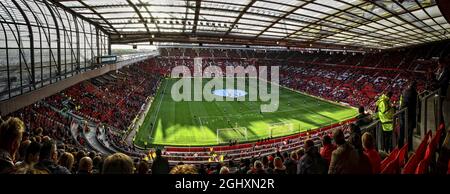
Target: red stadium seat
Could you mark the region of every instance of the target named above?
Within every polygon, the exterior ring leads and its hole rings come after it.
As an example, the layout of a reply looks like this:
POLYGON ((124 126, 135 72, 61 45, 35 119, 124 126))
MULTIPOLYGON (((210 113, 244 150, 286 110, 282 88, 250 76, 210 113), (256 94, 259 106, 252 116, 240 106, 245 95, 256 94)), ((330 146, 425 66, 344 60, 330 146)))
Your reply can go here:
POLYGON ((410 158, 406 164, 403 170, 403 174, 414 174, 418 165, 423 158, 428 144, 428 140, 431 135, 431 131, 428 131, 428 132, 417 149, 414 155, 411 157, 410 158))
POLYGON ((392 161, 396 159, 399 152, 399 150, 400 149, 396 148, 381 162, 381 166, 380 169, 382 169, 386 168, 387 165, 392 161))
POLYGON ((426 174, 428 171, 429 162, 425 159, 421 161, 418 165, 415 171, 415 174, 426 174))
POLYGON ((405 165, 405 161, 407 157, 408 149, 408 144, 405 144, 400 150, 397 157, 398 159, 400 169, 401 168, 405 165))
POLYGON ((427 147, 424 158, 431 158, 434 154, 435 153, 437 148, 440 141, 440 139, 442 132, 442 128, 439 128, 436 132, 435 136, 431 139, 429 145, 427 147))
POLYGON ((397 159, 393 159, 395 160, 390 161, 386 166, 381 172, 381 174, 398 174, 400 170, 399 164, 397 159))
POLYGON ((449 159, 448 165, 447 174, 449 174, 450 176, 450 161, 449 159))

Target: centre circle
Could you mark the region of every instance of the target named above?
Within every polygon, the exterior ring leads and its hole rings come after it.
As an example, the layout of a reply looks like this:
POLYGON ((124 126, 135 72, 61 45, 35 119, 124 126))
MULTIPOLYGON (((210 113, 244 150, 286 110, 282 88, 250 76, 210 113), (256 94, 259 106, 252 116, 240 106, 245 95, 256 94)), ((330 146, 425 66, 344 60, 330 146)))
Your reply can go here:
POLYGON ((241 90, 233 89, 218 89, 220 90, 215 90, 214 89, 213 94, 218 96, 232 98, 236 98, 241 97, 247 95, 247 92, 241 90))

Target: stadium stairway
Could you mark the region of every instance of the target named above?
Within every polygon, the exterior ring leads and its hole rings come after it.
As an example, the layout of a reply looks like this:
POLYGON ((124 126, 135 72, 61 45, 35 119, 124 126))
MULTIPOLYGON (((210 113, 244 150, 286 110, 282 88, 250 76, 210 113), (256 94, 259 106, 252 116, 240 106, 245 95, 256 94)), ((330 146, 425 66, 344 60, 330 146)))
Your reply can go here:
POLYGON ((89 127, 90 130, 86 133, 84 133, 84 135, 88 143, 89 144, 96 150, 102 153, 108 154, 112 154, 114 152, 106 147, 105 145, 100 143, 97 138, 96 136, 96 132, 95 128, 91 127, 89 127))
POLYGON ((96 138, 97 142, 103 146, 104 148, 113 153, 119 152, 121 151, 119 151, 112 146, 110 142, 106 140, 105 132, 104 134, 103 131, 100 135, 96 136, 96 138))

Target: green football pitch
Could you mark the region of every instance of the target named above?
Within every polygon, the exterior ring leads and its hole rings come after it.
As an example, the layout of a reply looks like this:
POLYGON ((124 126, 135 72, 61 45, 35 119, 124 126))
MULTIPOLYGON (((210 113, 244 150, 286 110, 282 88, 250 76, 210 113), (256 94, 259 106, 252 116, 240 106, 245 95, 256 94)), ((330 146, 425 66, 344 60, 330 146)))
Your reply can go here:
MULTIPOLYGON (((269 101, 260 101, 258 96, 258 101, 250 101, 248 95, 255 90, 249 89, 249 79, 247 77, 245 90, 248 94, 242 97, 232 98, 233 101, 175 101, 171 95, 172 87, 179 79, 164 79, 148 111, 142 124, 138 129, 134 141, 137 146, 144 147, 144 145, 151 146, 169 145, 174 146, 201 146, 226 144, 231 140, 236 140, 240 142, 253 141, 269 137, 280 137, 318 128, 349 119, 356 116, 357 112, 354 108, 348 107, 297 92, 283 87, 279 87, 279 107, 277 111, 261 113, 260 105, 269 103, 269 101), (239 98, 244 98, 243 101, 238 101, 239 98)), ((234 87, 226 87, 225 82, 223 88, 215 88, 211 91, 222 89, 236 89, 236 80, 234 87)), ((209 80, 203 79, 204 86, 209 80)), ((195 87, 191 86, 192 94, 195 87)), ((270 94, 270 83, 268 89, 270 94)))

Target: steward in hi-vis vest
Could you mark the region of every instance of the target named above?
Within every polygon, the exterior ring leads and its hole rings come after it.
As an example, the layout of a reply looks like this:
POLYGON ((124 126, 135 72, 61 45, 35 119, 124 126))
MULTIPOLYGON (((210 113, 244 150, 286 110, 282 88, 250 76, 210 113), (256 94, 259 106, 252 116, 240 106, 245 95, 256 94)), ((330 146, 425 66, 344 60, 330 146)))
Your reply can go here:
POLYGON ((377 108, 378 112, 378 117, 381 123, 383 131, 392 131, 393 129, 393 123, 394 109, 391 105, 390 100, 391 95, 392 97, 392 93, 390 92, 386 93, 388 94, 384 94, 380 96, 376 103, 377 108))

